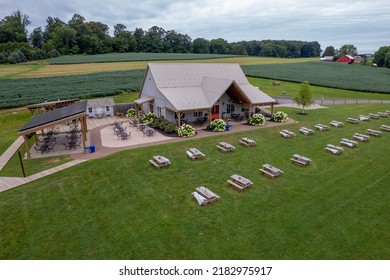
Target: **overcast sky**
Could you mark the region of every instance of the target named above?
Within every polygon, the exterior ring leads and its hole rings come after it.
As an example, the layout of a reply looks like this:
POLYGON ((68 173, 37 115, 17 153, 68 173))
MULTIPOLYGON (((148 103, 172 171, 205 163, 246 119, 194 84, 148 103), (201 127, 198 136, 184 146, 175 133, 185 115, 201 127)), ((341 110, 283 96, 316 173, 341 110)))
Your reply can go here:
POLYGON ((345 44, 354 44, 360 53, 374 52, 382 46, 390 46, 390 0, 368 0, 364 1, 348 0, 213 0, 126 0, 60 0, 0 0, 0 20, 18 9, 28 15, 32 23, 29 27, 30 32, 35 27, 45 27, 47 17, 57 17, 67 23, 75 13, 82 15, 88 21, 99 21, 109 26, 112 35, 114 24, 121 23, 127 26, 127 30, 132 31, 139 27, 146 30, 155 25, 165 29, 188 35, 193 39, 200 38, 211 39, 222 38, 230 42, 270 39, 276 39, 310 41, 318 41, 323 49, 331 45, 338 49, 345 44))

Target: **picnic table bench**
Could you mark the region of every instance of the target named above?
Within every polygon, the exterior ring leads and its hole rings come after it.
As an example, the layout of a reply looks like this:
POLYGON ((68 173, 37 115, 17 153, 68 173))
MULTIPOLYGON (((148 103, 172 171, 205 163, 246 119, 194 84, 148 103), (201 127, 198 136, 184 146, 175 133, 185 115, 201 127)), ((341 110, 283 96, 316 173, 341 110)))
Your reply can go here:
POLYGON ((370 117, 365 115, 359 115, 359 120, 364 121, 369 121, 370 119, 370 117))
POLYGON ((348 117, 346 120, 348 123, 356 124, 360 123, 360 120, 355 118, 348 117))
POLYGON ((259 169, 262 173, 262 174, 272 178, 274 178, 279 176, 284 172, 279 169, 269 164, 263 164, 263 168, 259 169))
POLYGON ((301 127, 300 132, 305 135, 309 135, 314 134, 314 131, 311 129, 305 127, 301 127))
POLYGON ((325 148, 325 150, 330 152, 334 154, 339 154, 343 152, 345 150, 341 147, 330 144, 326 144, 328 145, 325 148))
POLYGON ((343 125, 343 123, 339 121, 334 120, 333 119, 330 123, 331 126, 338 127, 342 127, 343 125))
POLYGON ((292 163, 302 166, 306 166, 310 164, 311 163, 311 159, 308 158, 300 155, 298 154, 294 154, 292 158, 289 159, 293 162, 292 163))
POLYGON ((351 148, 352 148, 358 145, 358 142, 356 141, 345 138, 342 138, 340 142, 340 144, 347 146, 351 148))
POLYGON ((204 157, 206 155, 204 154, 197 149, 196 148, 192 148, 186 151, 186 152, 188 156, 192 159, 199 159, 204 157))
POLYGON ((377 114, 381 117, 387 117, 390 115, 386 112, 378 112, 377 114))
POLYGON ((328 126, 321 124, 317 124, 316 123, 315 128, 321 131, 325 131, 329 130, 329 126, 328 126))
POLYGON ((207 188, 203 186, 200 186, 195 189, 197 192, 199 194, 206 199, 206 203, 210 203, 218 200, 220 197, 207 188))
POLYGON ((171 163, 168 159, 162 156, 156 155, 158 156, 152 156, 154 157, 150 160, 149 161, 151 164, 157 168, 168 167, 171 163))
POLYGON ((374 136, 380 136, 382 134, 381 131, 371 129, 367 129, 366 133, 374 136))
POLYGON ((390 131, 390 126, 388 125, 381 125, 380 127, 381 129, 386 131, 390 131))
POLYGON ((227 184, 228 183, 235 188, 241 191, 249 187, 254 183, 248 179, 237 174, 235 174, 230 177, 231 179, 232 180, 227 180, 227 184))
POLYGON ((380 118, 379 114, 371 113, 370 112, 368 116, 372 119, 379 119, 380 118))
POLYGON ((217 146, 218 149, 224 152, 230 152, 235 150, 235 147, 232 145, 228 143, 224 142, 220 142, 217 146))
POLYGON ((280 131, 280 134, 285 138, 293 138, 297 135, 293 132, 291 131, 285 129, 285 130, 280 131))
POLYGON ((246 147, 252 147, 257 145, 255 144, 257 144, 255 140, 244 137, 245 138, 243 138, 240 140, 239 141, 241 144, 242 145, 246 147))
POLYGON ((358 133, 355 133, 353 136, 353 138, 358 140, 362 142, 366 142, 371 138, 367 135, 358 133))

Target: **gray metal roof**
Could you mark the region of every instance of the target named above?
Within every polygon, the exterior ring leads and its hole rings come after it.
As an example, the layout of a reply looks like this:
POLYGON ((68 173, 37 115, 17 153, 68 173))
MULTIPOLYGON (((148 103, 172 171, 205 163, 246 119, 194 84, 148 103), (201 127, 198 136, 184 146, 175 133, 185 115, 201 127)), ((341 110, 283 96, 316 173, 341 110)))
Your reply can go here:
POLYGON ((52 123, 53 122, 59 121, 62 119, 68 118, 74 115, 79 115, 77 114, 85 113, 87 101, 80 101, 68 106, 59 108, 54 110, 43 113, 32 117, 29 122, 26 123, 23 127, 18 130, 21 132, 52 123))
POLYGON ((251 104, 267 104, 276 103, 275 100, 249 83, 239 64, 219 63, 148 63, 148 69, 152 74, 158 89, 178 111, 211 108, 233 83, 238 87, 240 91, 251 104))
POLYGON ((87 107, 89 108, 94 107, 92 108, 98 107, 113 106, 115 105, 115 101, 114 103, 113 98, 99 98, 97 99, 91 99, 87 100, 87 107))

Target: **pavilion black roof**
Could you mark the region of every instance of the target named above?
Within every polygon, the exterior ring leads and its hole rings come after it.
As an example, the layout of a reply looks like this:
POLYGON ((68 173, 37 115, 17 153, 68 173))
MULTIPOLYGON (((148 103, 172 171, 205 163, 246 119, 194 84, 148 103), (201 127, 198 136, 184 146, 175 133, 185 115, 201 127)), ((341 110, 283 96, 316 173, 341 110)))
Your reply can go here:
POLYGON ((85 101, 80 101, 68 106, 59 108, 51 111, 48 111, 39 115, 33 116, 30 121, 26 123, 23 127, 18 130, 21 132, 45 125, 65 119, 75 115, 81 114, 86 112, 86 108, 87 102, 85 101))

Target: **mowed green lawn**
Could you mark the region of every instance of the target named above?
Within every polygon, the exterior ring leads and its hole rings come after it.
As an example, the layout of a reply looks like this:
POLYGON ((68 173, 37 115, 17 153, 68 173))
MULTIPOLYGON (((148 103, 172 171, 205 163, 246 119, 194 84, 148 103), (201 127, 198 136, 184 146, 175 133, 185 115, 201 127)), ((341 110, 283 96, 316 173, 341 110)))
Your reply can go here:
POLYGON ((380 124, 390 124, 390 117, 354 125, 346 123, 343 128, 332 128, 327 132, 317 132, 312 136, 304 136, 297 131, 302 125, 313 129, 316 123, 328 124, 333 119, 343 121, 348 117, 390 109, 388 105, 339 105, 312 111, 306 116, 298 115, 299 109, 283 108, 297 122, 290 125, 257 129, 247 132, 234 133, 234 123, 232 132, 218 133, 211 137, 123 151, 104 158, 93 160, 29 184, 0 194, 0 259, 390 259, 390 193, 388 187, 389 173, 390 133, 384 132, 382 136, 360 144, 354 149, 346 148, 344 154, 337 156, 324 152, 324 146, 329 143, 337 145, 342 137, 351 138, 354 132, 364 133, 367 128, 379 129, 380 124), (204 207, 199 206, 191 194, 200 185, 206 186, 222 197, 217 203, 204 207), (225 182, 235 172, 255 182, 252 187, 240 193, 225 182), (266 162, 284 170, 283 176, 276 179, 265 178, 258 170, 266 162), (148 161, 156 153, 168 157, 172 163, 168 169, 153 169, 148 161), (310 157, 313 162, 310 167, 297 167, 288 160, 295 153, 310 157), (187 158, 185 150, 195 146, 207 155, 201 161, 193 161, 187 158), (226 141, 236 145, 236 152, 224 154, 217 150, 216 145, 220 141, 226 141), (240 137, 252 137, 259 144, 253 148, 245 148, 238 145, 240 137), (283 127, 297 132, 297 138, 290 140, 284 139, 278 133, 283 127))

